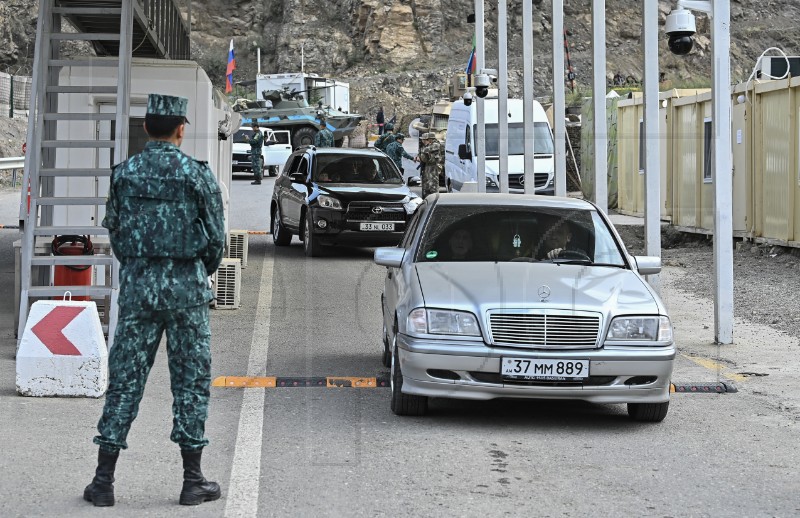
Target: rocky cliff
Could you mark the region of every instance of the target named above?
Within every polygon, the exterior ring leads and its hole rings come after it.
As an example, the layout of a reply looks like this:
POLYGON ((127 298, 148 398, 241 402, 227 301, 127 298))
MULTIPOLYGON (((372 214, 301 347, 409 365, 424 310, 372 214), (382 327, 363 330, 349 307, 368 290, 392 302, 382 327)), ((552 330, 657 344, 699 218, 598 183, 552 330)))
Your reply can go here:
MULTIPOLYGON (((305 70, 351 81, 352 109, 371 115, 379 105, 394 106, 399 113, 419 112, 445 92, 444 79, 465 66, 470 50, 474 26, 467 22, 467 14, 473 11, 473 0, 192 0, 193 54, 217 84, 223 85, 229 39, 234 38, 238 64, 236 80, 253 78, 256 71, 256 48, 262 48, 262 72, 296 72, 303 60, 305 70)), ((745 80, 764 48, 778 46, 795 55, 800 42, 794 22, 800 15, 800 3, 790 0, 759 2, 732 0, 732 72, 735 80, 745 80)), ((606 0, 608 80, 618 73, 634 82, 642 77, 641 26, 641 3, 628 0, 606 0)), ((31 67, 38 0, 2 0, 0 7, 0 69, 23 73, 31 67)), ((660 67, 668 86, 695 86, 711 76, 709 21, 702 15, 698 15, 698 35, 692 55, 680 58, 668 53, 665 34, 661 35, 660 67)), ((590 88, 592 74, 591 51, 591 0, 565 0, 565 17, 571 61, 576 71, 578 88, 590 88)), ((548 97, 551 87, 551 0, 533 0, 536 96, 548 97)), ((513 95, 521 91, 521 33, 522 3, 517 0, 508 0, 509 30, 510 87, 513 95)), ((491 66, 496 60, 496 3, 486 2, 487 60, 491 66)), ((659 1, 662 27, 673 1, 659 1)), ((189 0, 175 1, 188 14, 189 0)))

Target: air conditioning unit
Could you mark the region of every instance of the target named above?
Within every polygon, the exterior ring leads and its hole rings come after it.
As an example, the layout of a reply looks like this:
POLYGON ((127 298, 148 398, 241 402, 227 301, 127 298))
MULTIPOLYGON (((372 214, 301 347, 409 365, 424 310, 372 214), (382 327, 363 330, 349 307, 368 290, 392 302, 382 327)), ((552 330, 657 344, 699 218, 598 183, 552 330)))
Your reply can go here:
POLYGON ((241 261, 237 258, 224 258, 214 276, 213 283, 215 300, 213 306, 217 309, 238 309, 240 305, 241 281, 241 261))
MULTIPOLYGON (((761 60, 759 69, 757 73, 757 78, 769 79, 769 76, 776 77, 780 77, 787 73, 787 60, 781 56, 764 56, 761 60)), ((800 56, 788 56, 789 68, 789 73, 791 77, 796 77, 800 76, 800 56)))
POLYGON ((231 230, 228 235, 227 258, 241 259, 241 267, 246 269, 248 254, 248 232, 245 230, 231 230))

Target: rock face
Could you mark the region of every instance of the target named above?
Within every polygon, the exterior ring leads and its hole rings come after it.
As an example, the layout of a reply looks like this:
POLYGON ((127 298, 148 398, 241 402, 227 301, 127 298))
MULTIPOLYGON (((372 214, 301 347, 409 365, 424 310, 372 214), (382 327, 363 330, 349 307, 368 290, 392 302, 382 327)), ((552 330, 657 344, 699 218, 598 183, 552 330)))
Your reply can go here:
MULTIPOLYGON (((471 48, 474 25, 467 23, 467 15, 473 11, 474 0, 192 0, 192 55, 218 84, 223 86, 229 40, 234 39, 238 67, 235 73, 236 80, 253 79, 257 70, 256 48, 262 49, 261 70, 266 73, 303 70, 351 81, 351 110, 371 115, 382 104, 403 113, 422 112, 445 93, 445 78, 465 67, 471 48)), ((800 39, 790 25, 800 16, 800 3, 793 0, 758 2, 731 0, 732 36, 731 64, 734 81, 747 80, 758 56, 769 46, 779 46, 794 54, 800 39)), ((641 80, 643 69, 641 43, 641 3, 628 0, 606 0, 607 74, 609 81, 618 73, 634 82, 641 80)), ((29 72, 32 60, 38 0, 1 0, 0 5, 0 70, 29 72)), ((660 68, 665 76, 664 88, 708 82, 711 75, 710 28, 706 15, 697 14, 698 35, 692 55, 678 58, 668 52, 665 34, 660 35, 660 68)), ((566 0, 565 18, 571 62, 577 75, 577 88, 590 89, 592 76, 591 33, 591 1, 566 0)), ((551 0, 534 0, 535 95, 548 97, 552 86, 551 42, 551 0)), ((522 0, 508 1, 509 87, 512 95, 521 95, 522 0)), ((496 3, 485 2, 486 57, 489 66, 496 66, 497 48, 496 3)), ((659 1, 659 21, 662 26, 675 1, 659 1)), ((189 0, 174 0, 188 14, 189 0)))

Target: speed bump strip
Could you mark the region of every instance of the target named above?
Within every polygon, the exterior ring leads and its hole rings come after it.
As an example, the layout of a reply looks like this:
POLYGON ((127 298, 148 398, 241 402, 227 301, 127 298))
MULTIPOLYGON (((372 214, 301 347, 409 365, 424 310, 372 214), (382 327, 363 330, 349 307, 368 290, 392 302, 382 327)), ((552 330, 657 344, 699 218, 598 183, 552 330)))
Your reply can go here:
POLYGON ((276 377, 242 377, 224 376, 215 378, 212 383, 212 386, 216 387, 239 388, 274 388, 276 385, 276 377))
POLYGON ((715 383, 700 383, 678 384, 670 384, 670 393, 690 393, 705 394, 735 393, 739 391, 732 382, 717 382, 715 383))
POLYGON ((248 230, 248 234, 253 235, 268 235, 269 233, 268 231, 264 231, 248 230))
POLYGON ((212 386, 224 388, 299 388, 303 387, 310 388, 377 388, 389 386, 388 376, 371 377, 254 377, 221 376, 213 379, 212 386))

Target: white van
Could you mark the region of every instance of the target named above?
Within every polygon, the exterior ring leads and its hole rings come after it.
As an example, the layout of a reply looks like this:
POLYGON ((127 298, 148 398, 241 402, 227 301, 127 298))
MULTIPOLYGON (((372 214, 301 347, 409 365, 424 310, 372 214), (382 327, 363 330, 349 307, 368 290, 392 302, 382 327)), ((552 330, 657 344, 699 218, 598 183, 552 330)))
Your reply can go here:
MULTIPOLYGON (((448 122, 445 144, 445 180, 448 191, 461 191, 465 182, 477 182, 477 165, 475 135, 477 119, 476 102, 483 102, 485 107, 486 149, 485 163, 487 192, 495 192, 499 191, 498 98, 491 95, 481 101, 473 101, 470 106, 465 106, 463 100, 453 102, 448 122)), ((535 193, 554 195, 554 147, 552 131, 544 109, 538 102, 534 102, 534 135, 535 193)), ((524 156, 523 99, 508 99, 508 129, 509 133, 508 154, 509 192, 524 193, 524 156)))
MULTIPOLYGON (((290 140, 290 132, 286 130, 273 130, 269 128, 263 128, 264 142, 262 149, 262 173, 266 176, 276 176, 281 170, 292 151, 290 140)), ((246 172, 252 174, 252 165, 250 155, 251 147, 247 141, 253 136, 253 129, 248 126, 242 126, 234 133, 232 147, 232 173, 239 173, 246 172)))

